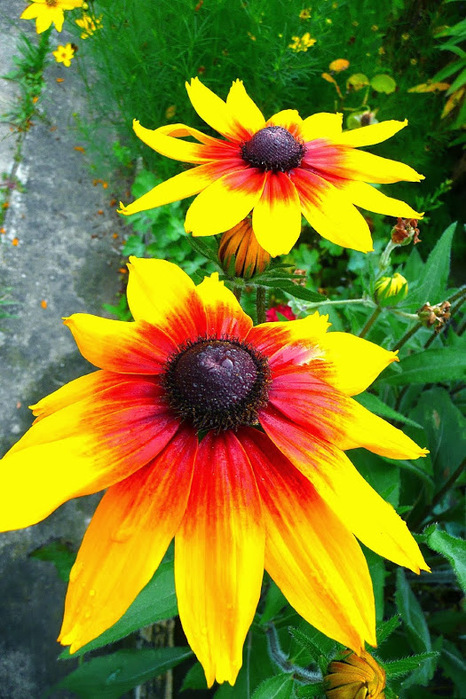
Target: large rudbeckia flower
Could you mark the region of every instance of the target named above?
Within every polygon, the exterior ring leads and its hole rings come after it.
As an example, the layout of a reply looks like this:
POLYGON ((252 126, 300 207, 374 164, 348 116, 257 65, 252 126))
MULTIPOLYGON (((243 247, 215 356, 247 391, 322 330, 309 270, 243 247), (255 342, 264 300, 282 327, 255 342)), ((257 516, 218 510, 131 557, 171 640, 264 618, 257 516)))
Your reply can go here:
POLYGON ((365 252, 372 250, 372 241, 367 223, 354 205, 379 213, 400 217, 421 217, 404 202, 386 196, 367 183, 391 183, 403 180, 418 182, 423 177, 405 164, 379 157, 356 149, 384 141, 406 126, 407 121, 387 121, 342 133, 342 114, 317 113, 303 120, 296 110, 289 109, 279 112, 266 121, 259 109, 247 94, 241 80, 234 81, 225 103, 195 77, 187 87, 188 95, 197 113, 227 140, 214 138, 183 124, 172 124, 151 131, 134 121, 135 134, 145 143, 164 156, 198 165, 160 184, 119 212, 128 215, 198 194, 188 210, 185 223, 186 231, 198 237, 217 234, 233 227, 252 211, 252 225, 259 244, 271 255, 287 254, 301 235, 301 213, 320 235, 342 246, 365 252), (193 136, 199 143, 180 140, 182 136, 193 136))
POLYGON ((362 478, 342 450, 361 446, 391 458, 412 459, 426 453, 401 432, 359 405, 350 396, 363 391, 396 355, 358 337, 338 332, 327 333, 327 318, 316 314, 301 320, 253 325, 232 294, 214 274, 196 287, 187 275, 168 261, 131 259, 128 300, 135 321, 129 323, 77 313, 66 320, 82 354, 100 370, 65 385, 32 407, 37 421, 3 459, 0 498, 0 529, 23 528, 41 520, 66 500, 107 488, 87 531, 71 574, 60 641, 75 651, 115 623, 154 574, 171 540, 175 536, 175 579, 180 618, 189 643, 203 665, 209 685, 215 680, 234 682, 242 662, 242 646, 258 603, 264 566, 297 611, 317 628, 359 653, 365 641, 376 644, 373 590, 366 561, 355 537, 381 555, 416 572, 427 568, 416 543, 398 514, 362 478))
POLYGON ((36 32, 41 33, 48 29, 53 24, 58 32, 62 31, 64 20, 64 11, 78 8, 83 6, 83 0, 32 0, 32 4, 27 7, 20 16, 21 19, 36 19, 36 32))

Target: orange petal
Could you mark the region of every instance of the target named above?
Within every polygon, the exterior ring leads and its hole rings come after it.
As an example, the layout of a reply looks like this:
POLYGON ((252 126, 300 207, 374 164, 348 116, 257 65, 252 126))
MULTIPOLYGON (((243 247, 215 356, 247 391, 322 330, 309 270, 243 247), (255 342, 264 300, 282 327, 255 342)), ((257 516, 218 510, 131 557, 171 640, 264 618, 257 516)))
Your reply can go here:
POLYGON ((127 292, 129 307, 136 321, 143 320, 158 327, 168 335, 177 346, 189 339, 195 340, 199 337, 198 325, 205 325, 205 314, 195 290, 195 285, 188 275, 176 265, 165 260, 130 258, 128 287, 127 292))
POLYGON ((71 573, 66 600, 63 624, 59 639, 63 645, 71 645, 70 652, 74 652, 113 625, 125 612, 156 570, 183 517, 188 499, 198 439, 193 431, 183 428, 153 461, 123 481, 111 487, 103 497, 89 525, 71 573))
POLYGON ((259 415, 260 422, 266 433, 287 458, 309 479, 319 494, 348 528, 367 546, 379 554, 418 573, 421 569, 428 570, 417 545, 404 522, 397 514, 392 506, 385 502, 367 482, 363 479, 342 451, 308 433, 306 429, 294 424, 270 406, 259 415))
POLYGON ((178 431, 179 423, 162 402, 160 389, 151 381, 133 378, 100 391, 98 397, 90 395, 36 422, 1 460, 2 484, 0 491, 0 531, 26 527, 43 519, 64 502, 75 497, 96 492, 126 478, 153 459, 178 431))
POLYGON ((144 321, 133 323, 106 319, 91 315, 79 313, 66 318, 65 323, 70 329, 81 353, 89 362, 101 368, 120 373, 153 374, 158 374, 163 370, 168 356, 176 350, 178 346, 164 332, 144 321))
POLYGON ((364 648, 364 639, 375 646, 375 607, 371 580, 366 561, 359 546, 353 536, 321 498, 309 481, 294 468, 265 435, 256 430, 250 429, 240 433, 239 437, 253 466, 262 501, 266 531, 266 568, 294 608, 311 624, 327 635, 359 652, 364 648))
POLYGON ((98 396, 98 394, 106 389, 116 385, 121 381, 127 381, 127 377, 121 376, 112 372, 104 371, 97 371, 90 374, 85 375, 66 384, 47 396, 41 399, 37 404, 29 406, 36 418, 36 422, 61 409, 80 400, 92 398, 94 401, 98 396))
POLYGON ((199 326, 200 335, 211 337, 231 337, 239 339, 245 338, 252 326, 252 319, 245 314, 233 293, 218 278, 218 273, 214 273, 209 277, 205 277, 202 283, 195 288, 204 310, 206 317, 206 323, 204 327, 199 326))
POLYGON ((299 197, 291 178, 281 172, 272 173, 268 172, 261 198, 254 207, 252 219, 253 230, 259 244, 273 256, 289 253, 301 233, 301 207, 299 197))
POLYGON ((257 486, 246 455, 232 432, 224 432, 219 435, 209 432, 200 443, 190 497, 185 517, 175 540, 175 576, 180 618, 189 643, 203 666, 209 687, 216 681, 234 683, 242 662, 242 647, 259 599, 264 559, 264 537, 257 486))

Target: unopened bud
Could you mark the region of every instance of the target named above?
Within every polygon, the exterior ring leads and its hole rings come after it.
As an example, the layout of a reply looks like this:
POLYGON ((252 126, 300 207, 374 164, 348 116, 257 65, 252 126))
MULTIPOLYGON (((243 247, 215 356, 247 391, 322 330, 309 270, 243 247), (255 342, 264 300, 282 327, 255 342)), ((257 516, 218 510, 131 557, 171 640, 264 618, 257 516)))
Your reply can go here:
POLYGON ((451 304, 449 301, 445 301, 439 304, 432 306, 427 302, 418 312, 418 317, 425 327, 433 328, 437 334, 442 330, 451 317, 451 304))
POLYGON ((251 221, 248 216, 238 224, 229 230, 223 233, 220 242, 218 253, 219 260, 223 268, 228 272, 232 271, 232 265, 236 276, 249 279, 256 274, 263 272, 270 265, 271 256, 259 244, 253 231, 251 221))
POLYGON ((376 301, 381 307, 390 306, 394 306, 401 302, 406 296, 408 292, 408 282, 401 274, 395 273, 392 277, 386 276, 380 278, 375 284, 374 295, 376 301))
POLYGON ((397 224, 392 228, 391 239, 394 244, 403 246, 409 244, 412 240, 414 245, 420 242, 419 234, 418 221, 415 219, 411 219, 397 218, 397 224))
POLYGON ((363 650, 360 656, 348 649, 342 658, 331 662, 328 669, 328 673, 325 678, 327 699, 358 699, 362 698, 381 699, 385 696, 384 691, 386 684, 386 674, 383 669, 370 654, 363 650))

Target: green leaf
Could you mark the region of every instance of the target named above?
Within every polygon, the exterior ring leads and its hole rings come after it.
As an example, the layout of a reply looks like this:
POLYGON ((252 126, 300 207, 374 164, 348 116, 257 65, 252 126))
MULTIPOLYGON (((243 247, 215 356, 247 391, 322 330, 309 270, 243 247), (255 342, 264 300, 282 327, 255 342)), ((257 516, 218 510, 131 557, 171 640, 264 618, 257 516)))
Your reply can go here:
POLYGON ((416 669, 421 667, 422 664, 429 660, 433 660, 439 656, 439 652, 431 651, 392 661, 383 663, 383 666, 386 672, 388 678, 393 679, 404 675, 416 669))
POLYGON ((200 663, 196 662, 190 669, 187 673, 182 683, 181 692, 188 689, 207 690, 207 684, 205 674, 203 669, 200 663))
POLYGON ((187 240, 192 248, 198 253, 204 257, 219 265, 219 261, 218 257, 217 246, 215 239, 209 239, 209 242, 201 238, 191 236, 187 236, 186 240, 187 240))
POLYGON ((151 580, 141 592, 120 620, 96 639, 87 644, 71 655, 67 649, 61 654, 61 658, 76 657, 95 649, 117 641, 127 636, 131 633, 141 628, 157 622, 171 618, 177 614, 177 605, 174 584, 173 561, 165 561, 159 567, 151 580))
POLYGON ((69 574, 76 557, 76 553, 68 542, 58 539, 38 548, 30 553, 29 556, 39 560, 52 562, 55 566, 61 580, 68 582, 69 578, 69 574))
POLYGON ((393 368, 378 380, 381 383, 386 383, 392 385, 401 385, 434 383, 439 382, 443 383, 456 380, 463 380, 466 376, 466 353, 460 353, 454 348, 445 347, 441 349, 428 349, 404 358, 398 367, 401 371, 396 372, 393 368))
POLYGON ((400 308, 408 308, 413 310, 417 310, 427 302, 433 305, 445 300, 446 289, 450 270, 450 260, 452 239, 457 225, 455 221, 446 229, 430 254, 427 261, 424 266, 423 275, 417 279, 409 279, 410 290, 406 299, 400 306, 400 308))
POLYGON ((281 673, 281 674, 269 678, 262 682, 252 695, 252 699, 291 699, 293 691, 293 680, 290 674, 281 673))
POLYGON ((418 423, 408 418, 384 403, 382 400, 373 394, 365 392, 367 393, 360 394, 354 397, 359 403, 372 412, 382 417, 386 418, 419 428, 422 427, 418 423))
POLYGON ((399 626, 401 622, 400 615, 395 615, 390 619, 386 621, 382 621, 377 627, 377 640, 379 645, 385 641, 399 626))
POLYGON ((276 584, 271 579, 270 586, 267 593, 265 603, 264 610, 260 618, 260 624, 266 624, 274 618, 279 612, 283 608, 287 606, 287 601, 283 594, 276 584))
MULTIPOLYGON (((398 609, 405 625, 407 636, 414 651, 419 654, 432 653, 432 645, 428 626, 424 615, 420 605, 416 597, 413 593, 406 579, 405 572, 401 569, 397 569, 397 587, 395 597, 398 609)), ((435 669, 435 664, 431 655, 430 658, 422 662, 422 666, 417 669, 410 679, 409 685, 417 683, 423 686, 427 686, 428 682, 432 679, 435 669)))
POLYGON ((146 250, 146 246, 140 235, 132 235, 128 237, 128 238, 123 247, 122 253, 127 256, 133 255, 137 257, 141 257, 144 256, 146 250))
POLYGON ((457 696, 459 698, 464 691, 465 685, 465 672, 464 657, 462 653, 458 650, 454 644, 446 639, 444 640, 441 652, 440 664, 446 676, 452 679, 456 686, 458 691, 457 696))
POLYGON ((83 699, 117 699, 135 687, 164 673, 186 659, 192 656, 192 651, 188 648, 174 648, 142 649, 120 650, 110 655, 94 658, 80 666, 55 686, 59 689, 66 689, 74 692, 83 699))
POLYGON ((466 593, 466 541, 453 536, 444 531, 440 530, 437 525, 431 525, 424 533, 426 542, 429 547, 449 560, 454 570, 462 590, 466 593))
POLYGON ((261 279, 261 285, 271 288, 279 289, 296 298, 302 299, 311 302, 318 302, 325 303, 326 297, 318 293, 307 288, 289 281, 281 279, 275 280, 261 279))
POLYGON ((378 74, 371 79, 370 84, 373 89, 380 93, 391 94, 396 90, 396 81, 390 76, 386 74, 378 74))
POLYGON ((325 692, 325 688, 324 683, 320 682, 315 684, 308 684, 297 688, 296 692, 297 696, 301 699, 307 699, 313 697, 322 697, 325 692))

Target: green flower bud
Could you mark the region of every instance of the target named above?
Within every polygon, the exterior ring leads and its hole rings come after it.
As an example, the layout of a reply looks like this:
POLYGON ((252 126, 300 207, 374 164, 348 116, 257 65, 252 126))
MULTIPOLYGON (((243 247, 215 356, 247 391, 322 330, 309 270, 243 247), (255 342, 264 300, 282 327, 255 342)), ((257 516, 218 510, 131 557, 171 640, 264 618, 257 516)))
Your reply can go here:
POLYGON ((394 306, 401 302, 406 296, 408 292, 408 282, 401 274, 396 273, 391 277, 385 276, 380 278, 375 284, 374 297, 376 302, 381 306, 394 306))

